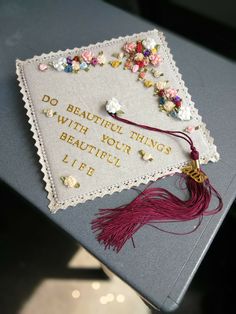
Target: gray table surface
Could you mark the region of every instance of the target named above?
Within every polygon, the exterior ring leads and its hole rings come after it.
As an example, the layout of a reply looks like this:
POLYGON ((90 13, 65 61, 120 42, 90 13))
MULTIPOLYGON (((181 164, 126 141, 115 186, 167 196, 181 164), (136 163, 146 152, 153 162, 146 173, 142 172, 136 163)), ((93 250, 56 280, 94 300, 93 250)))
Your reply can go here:
MULTIPOLYGON (((235 125, 236 109, 235 64, 191 42, 164 30, 168 42, 180 70, 199 111, 211 132, 222 158, 217 164, 210 164, 204 167, 212 182, 223 197, 224 209, 220 214, 205 219, 197 232, 186 236, 175 236, 159 232, 153 228, 145 227, 135 235, 135 250, 129 242, 118 255, 114 251, 105 250, 98 244, 90 227, 90 223, 99 208, 116 206, 132 200, 136 193, 131 190, 113 194, 54 214, 50 214, 47 206, 48 202, 36 151, 26 116, 23 101, 17 84, 15 72, 15 58, 23 60, 42 53, 81 46, 111 38, 146 31, 158 27, 100 1, 85 1, 73 0, 69 2, 61 1, 16 1, 1 0, 0 5, 0 110, 0 179, 21 195, 69 234, 103 263, 155 306, 167 310, 177 308, 190 282, 233 201, 236 193, 236 171, 235 162, 236 148, 235 125)), ((159 186, 166 187, 176 193, 173 177, 158 181, 159 186)), ((178 230, 187 230, 191 225, 185 224, 174 226, 178 230)))

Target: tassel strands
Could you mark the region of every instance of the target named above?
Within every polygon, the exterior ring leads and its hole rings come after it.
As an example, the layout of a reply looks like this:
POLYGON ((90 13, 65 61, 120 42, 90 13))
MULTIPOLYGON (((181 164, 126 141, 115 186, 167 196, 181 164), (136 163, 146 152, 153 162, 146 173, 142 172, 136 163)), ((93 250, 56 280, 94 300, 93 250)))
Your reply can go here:
MULTIPOLYGON (((183 200, 173 194, 165 189, 156 187, 149 186, 136 197, 131 203, 115 208, 100 209, 96 217, 92 222, 92 230, 97 233, 97 240, 104 245, 105 249, 111 248, 118 253, 130 238, 134 246, 133 236, 136 232, 145 225, 148 225, 163 231, 176 234, 159 228, 152 224, 163 222, 180 222, 193 220, 199 218, 198 228, 203 216, 209 216, 217 213, 222 209, 223 205, 222 199, 220 195, 211 184, 208 178, 200 168, 199 163, 199 154, 194 146, 191 138, 186 134, 180 131, 169 131, 138 124, 120 117, 115 114, 110 114, 113 118, 122 122, 153 131, 164 133, 180 138, 189 143, 191 151, 190 155, 193 162, 191 167, 184 171, 181 176, 186 182, 186 187, 189 194, 188 200, 183 200), (218 199, 218 206, 214 209, 208 210, 213 195, 218 199)), ((192 233, 195 229, 187 233, 192 233)))
POLYGON ((105 248, 112 248, 117 252, 119 252, 127 241, 133 238, 133 235, 141 228, 145 225, 151 225, 158 222, 181 222, 196 219, 201 217, 215 214, 220 211, 223 205, 222 200, 218 192, 213 188, 208 179, 205 180, 204 183, 198 183, 190 177, 183 174, 186 179, 186 185, 189 192, 189 200, 182 200, 165 189, 150 187, 141 192, 131 203, 115 208, 100 209, 100 210, 96 217, 92 222, 92 227, 93 231, 98 232, 97 239, 100 243, 104 244, 105 248), (216 196, 219 201, 218 206, 212 210, 208 210, 212 195, 216 196))

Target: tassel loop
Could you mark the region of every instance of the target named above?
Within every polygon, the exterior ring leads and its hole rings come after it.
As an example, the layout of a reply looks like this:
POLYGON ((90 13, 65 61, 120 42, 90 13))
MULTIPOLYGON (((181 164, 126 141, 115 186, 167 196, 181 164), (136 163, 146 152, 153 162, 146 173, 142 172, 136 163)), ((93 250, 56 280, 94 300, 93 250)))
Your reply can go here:
POLYGON ((192 145, 189 147, 191 148, 191 152, 190 155, 192 160, 199 160, 199 153, 196 148, 192 145))

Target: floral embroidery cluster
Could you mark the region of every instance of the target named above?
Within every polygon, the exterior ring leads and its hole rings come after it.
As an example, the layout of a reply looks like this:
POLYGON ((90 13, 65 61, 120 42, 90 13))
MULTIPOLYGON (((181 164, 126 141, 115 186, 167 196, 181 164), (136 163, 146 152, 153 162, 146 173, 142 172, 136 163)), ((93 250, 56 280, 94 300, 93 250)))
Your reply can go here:
POLYGON ((182 99, 178 95, 178 90, 175 89, 168 86, 168 81, 159 81, 156 83, 152 80, 146 79, 146 76, 149 71, 152 74, 154 78, 159 78, 164 75, 164 74, 156 69, 162 62, 162 58, 158 52, 160 47, 153 38, 147 38, 143 40, 139 40, 125 43, 122 48, 123 51, 117 54, 113 55, 116 59, 110 62, 112 67, 116 68, 122 64, 122 59, 124 59, 124 69, 129 70, 134 73, 138 73, 138 80, 143 81, 144 86, 148 88, 154 87, 154 95, 158 96, 159 107, 161 111, 165 111, 169 115, 175 118, 178 118, 182 120, 191 120, 190 106, 182 106, 182 99))
MULTIPOLYGON (((63 57, 58 58, 60 59, 55 60, 51 63, 49 63, 49 65, 59 72, 64 71, 68 73, 77 73, 81 70, 89 71, 90 66, 94 66, 98 65, 102 66, 106 63, 106 59, 105 56, 102 51, 96 56, 90 50, 86 50, 81 53, 81 55, 77 55, 72 58, 71 56, 63 57)), ((47 69, 47 65, 41 64, 40 63, 39 68, 42 72, 43 71, 47 69)))
POLYGON ((178 95, 178 90, 168 87, 168 81, 160 81, 155 84, 155 90, 154 94, 158 96, 159 96, 158 103, 159 101, 159 107, 161 111, 165 111, 166 112, 170 115, 175 118, 179 118, 181 120, 190 120, 191 118, 191 114, 190 107, 188 106, 182 106, 182 100, 178 95))
MULTIPOLYGON (((113 68, 117 68, 123 64, 124 70, 129 70, 134 73, 138 74, 138 80, 143 82, 144 86, 147 88, 154 87, 154 96, 158 96, 158 101, 160 110, 175 118, 182 120, 191 120, 191 113, 189 105, 182 105, 182 100, 178 94, 178 90, 175 89, 168 86, 168 81, 160 81, 156 82, 152 79, 147 79, 147 75, 148 71, 155 79, 158 79, 165 74, 157 70, 158 66, 163 62, 162 58, 159 52, 160 47, 153 38, 148 38, 141 40, 127 42, 123 45, 122 49, 119 53, 113 54, 114 59, 108 62, 113 68)), ((106 58, 102 51, 96 55, 89 49, 83 51, 80 55, 73 56, 61 57, 48 64, 39 64, 38 68, 41 71, 46 71, 49 65, 58 71, 63 71, 69 73, 77 73, 81 70, 88 71, 92 65, 93 68, 98 65, 102 66, 107 63, 106 58)))
POLYGON ((145 73, 147 70, 147 66, 151 65, 156 67, 157 66, 162 62, 162 58, 161 57, 158 53, 159 45, 156 44, 155 40, 151 38, 148 38, 141 41, 125 43, 123 47, 123 49, 126 53, 127 58, 125 63, 124 65, 125 69, 129 69, 134 73, 138 71, 139 71, 144 74, 140 77, 144 79, 145 73))

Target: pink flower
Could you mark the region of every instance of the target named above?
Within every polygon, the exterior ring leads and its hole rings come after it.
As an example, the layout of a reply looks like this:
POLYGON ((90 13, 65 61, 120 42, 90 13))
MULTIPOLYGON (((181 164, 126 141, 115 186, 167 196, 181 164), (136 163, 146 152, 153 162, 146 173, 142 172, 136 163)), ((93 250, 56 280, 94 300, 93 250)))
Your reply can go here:
POLYGON ((129 60, 127 60, 124 65, 125 69, 131 69, 133 65, 133 63, 129 60))
POLYGON ((169 88, 165 90, 165 94, 167 98, 173 98, 177 96, 177 91, 176 90, 172 88, 169 88))
POLYGON ((162 60, 161 56, 158 54, 151 54, 149 57, 150 60, 153 65, 155 66, 159 65, 159 64, 162 60))
POLYGON ((132 69, 132 73, 133 71, 134 73, 138 71, 139 69, 139 65, 135 64, 132 69))
POLYGON ((93 57, 93 55, 91 51, 87 50, 83 51, 85 52, 82 52, 81 56, 86 63, 90 63, 93 57))
POLYGON ((185 131, 189 133, 193 133, 195 131, 195 127, 191 125, 189 127, 188 125, 185 129, 185 131))
POLYGON ((124 51, 127 51, 125 52, 130 53, 134 51, 136 47, 136 43, 134 42, 128 42, 126 43, 125 43, 123 47, 124 51))
POLYGON ((91 64, 94 66, 98 64, 98 61, 96 57, 93 57, 91 61, 91 64))

